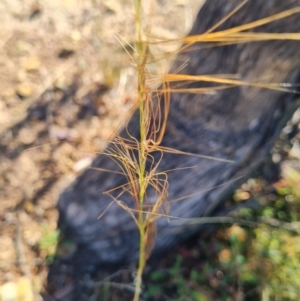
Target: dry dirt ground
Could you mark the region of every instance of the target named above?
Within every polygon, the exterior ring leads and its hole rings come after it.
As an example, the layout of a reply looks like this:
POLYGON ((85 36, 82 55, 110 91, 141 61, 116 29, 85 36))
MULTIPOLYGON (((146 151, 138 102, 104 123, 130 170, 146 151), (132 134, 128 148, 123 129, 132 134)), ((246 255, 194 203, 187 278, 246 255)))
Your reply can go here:
MULTIPOLYGON (((134 43, 134 14, 132 1, 104 0, 1 0, 0 5, 1 24, 0 33, 0 289, 0 300, 43 300, 41 296, 47 273, 46 258, 51 254, 56 235, 57 212, 55 207, 59 194, 91 161, 104 147, 106 142, 116 129, 124 120, 135 99, 135 70, 125 50, 130 50, 126 43, 134 43)), ((188 30, 202 0, 192 1, 187 0, 165 1, 145 1, 145 9, 151 17, 146 20, 151 26, 151 34, 169 38, 183 36, 188 30)))

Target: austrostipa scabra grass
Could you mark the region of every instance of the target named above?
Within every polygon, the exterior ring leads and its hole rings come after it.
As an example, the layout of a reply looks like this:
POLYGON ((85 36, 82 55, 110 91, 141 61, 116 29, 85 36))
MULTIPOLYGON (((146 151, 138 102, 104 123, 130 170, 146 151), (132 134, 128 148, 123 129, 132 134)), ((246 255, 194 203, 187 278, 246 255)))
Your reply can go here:
MULTIPOLYGON (((244 1, 229 11, 221 20, 217 20, 202 34, 192 35, 186 38, 175 40, 157 39, 148 34, 143 33, 141 0, 135 3, 136 13, 137 41, 132 58, 137 71, 137 105, 139 125, 139 135, 133 135, 128 128, 126 138, 118 135, 110 144, 105 153, 111 157, 120 167, 127 180, 125 184, 117 187, 120 191, 112 200, 131 215, 138 229, 140 239, 139 248, 139 265, 135 282, 136 288, 134 300, 138 300, 141 291, 142 275, 146 262, 154 243, 156 231, 155 225, 158 218, 163 217, 171 219, 175 217, 169 215, 169 205, 172 199, 168 200, 168 194, 169 180, 168 171, 160 168, 160 164, 167 153, 203 158, 228 164, 235 164, 234 157, 217 157, 188 150, 185 144, 179 150, 162 144, 168 119, 168 114, 172 101, 171 93, 216 95, 223 91, 240 87, 252 88, 256 90, 270 90, 274 92, 293 92, 296 87, 287 83, 283 84, 279 72, 266 79, 264 74, 256 78, 242 74, 230 74, 225 73, 217 74, 189 74, 185 72, 192 63, 188 60, 184 60, 184 53, 188 57, 190 52, 195 52, 206 49, 229 46, 235 44, 256 43, 260 41, 270 41, 293 40, 299 39, 299 33, 279 33, 255 32, 258 28, 289 17, 299 13, 300 9, 296 6, 284 12, 280 12, 243 25, 238 25, 228 29, 220 29, 229 19, 237 17, 240 11, 249 1, 244 1), (168 43, 177 43, 182 45, 179 51, 183 58, 171 74, 160 74, 152 75, 147 65, 155 61, 160 62, 161 57, 156 59, 150 54, 151 48, 157 45, 163 45, 168 43), (122 201, 123 193, 129 193, 134 201, 132 207, 122 201), (155 201, 147 195, 149 190, 155 191, 155 201), (160 82, 160 86, 153 84, 160 82)), ((216 206, 213 202, 206 211, 208 215, 216 206)), ((252 123, 249 128, 255 127, 257 123, 252 123)), ((195 114, 201 110, 198 109, 190 114, 195 114)), ((180 195, 178 199, 185 200, 180 195)), ((106 191, 109 195, 112 190, 106 191)))

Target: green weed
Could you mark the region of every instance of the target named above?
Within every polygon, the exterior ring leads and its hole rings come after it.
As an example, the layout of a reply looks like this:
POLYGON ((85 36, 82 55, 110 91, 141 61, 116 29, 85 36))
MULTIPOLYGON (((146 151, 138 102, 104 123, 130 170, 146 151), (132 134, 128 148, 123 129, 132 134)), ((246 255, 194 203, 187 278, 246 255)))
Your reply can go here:
POLYGON ((42 235, 38 242, 38 246, 40 251, 45 253, 45 258, 46 256, 47 261, 52 261, 55 255, 56 249, 58 243, 59 237, 59 230, 55 229, 56 230, 51 229, 48 224, 44 224, 42 227, 42 235))

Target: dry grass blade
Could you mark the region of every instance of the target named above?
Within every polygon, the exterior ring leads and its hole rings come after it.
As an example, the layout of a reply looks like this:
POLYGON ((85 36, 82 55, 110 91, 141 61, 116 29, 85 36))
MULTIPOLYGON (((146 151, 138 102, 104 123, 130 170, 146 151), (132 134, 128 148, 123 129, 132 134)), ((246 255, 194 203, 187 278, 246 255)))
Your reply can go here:
MULTIPOLYGON (((279 83, 271 83, 253 82, 238 80, 227 78, 222 78, 218 76, 206 75, 194 76, 183 74, 168 74, 163 76, 163 80, 169 82, 179 82, 183 81, 194 82, 203 82, 219 84, 232 86, 249 86, 259 88, 270 89, 284 92, 288 92, 299 93, 294 90, 281 86, 285 84, 279 83)), ((171 91, 177 93, 181 92, 186 93, 194 90, 188 88, 184 89, 176 89, 176 88, 171 91)), ((204 88, 207 89, 213 90, 216 89, 223 89, 229 87, 220 86, 222 87, 204 88)))
MULTIPOLYGON (((160 44, 177 43, 181 43, 189 45, 200 42, 207 43, 215 42, 213 43, 233 41, 238 43, 239 41, 248 42, 263 40, 272 40, 276 39, 285 40, 300 40, 300 34, 296 33, 280 33, 276 34, 266 33, 244 33, 244 31, 253 29, 288 17, 300 13, 300 7, 296 7, 285 11, 262 19, 242 25, 225 30, 220 31, 216 32, 211 32, 226 20, 233 15, 231 12, 226 18, 222 20, 205 33, 200 35, 188 36, 184 38, 171 40, 163 39, 153 42, 149 41, 148 44, 160 44)), ((243 2, 239 8, 233 11, 235 12, 244 4, 243 2)))
POLYGON ((180 155, 184 155, 193 156, 205 159, 217 161, 227 163, 234 163, 234 161, 226 159, 218 158, 215 157, 198 154, 191 153, 178 150, 170 148, 159 146, 158 149, 159 150, 163 152, 176 154, 180 155))

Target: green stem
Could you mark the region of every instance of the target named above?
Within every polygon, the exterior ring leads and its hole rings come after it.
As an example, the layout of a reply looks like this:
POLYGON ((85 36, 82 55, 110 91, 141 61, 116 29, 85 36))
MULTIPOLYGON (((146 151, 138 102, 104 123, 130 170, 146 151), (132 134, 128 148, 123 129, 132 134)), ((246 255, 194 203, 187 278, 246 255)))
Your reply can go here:
POLYGON ((142 285, 142 276, 145 265, 145 240, 145 229, 144 225, 140 225, 140 243, 139 258, 139 262, 138 269, 135 282, 135 292, 133 301, 138 301, 139 299, 140 294, 142 285))
POLYGON ((143 206, 146 189, 145 175, 146 159, 147 154, 146 145, 146 139, 147 135, 145 126, 148 116, 144 116, 147 114, 147 109, 145 113, 145 69, 145 60, 144 53, 145 55, 144 47, 142 39, 142 15, 141 0, 136 0, 135 3, 136 17, 136 21, 137 41, 136 45, 138 56, 137 60, 138 82, 138 101, 140 117, 139 120, 140 132, 139 155, 139 206, 138 221, 140 238, 139 251, 139 261, 137 274, 136 278, 135 287, 134 301, 138 301, 140 295, 142 283, 142 276, 146 261, 145 254, 146 237, 145 236, 145 223, 144 219, 143 206))

